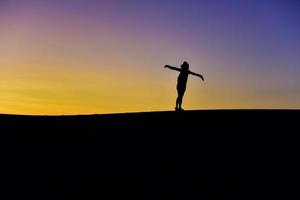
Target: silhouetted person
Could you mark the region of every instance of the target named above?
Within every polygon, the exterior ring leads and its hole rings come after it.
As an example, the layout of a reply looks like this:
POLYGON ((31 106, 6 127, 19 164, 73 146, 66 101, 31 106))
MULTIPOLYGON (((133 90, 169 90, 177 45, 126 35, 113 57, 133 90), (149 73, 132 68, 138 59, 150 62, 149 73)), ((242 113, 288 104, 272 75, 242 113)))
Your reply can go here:
POLYGON ((167 65, 164 66, 164 68, 170 68, 168 69, 179 71, 180 73, 177 80, 177 88, 178 96, 176 100, 176 105, 175 110, 178 111, 183 111, 182 107, 181 107, 184 94, 186 89, 186 85, 188 78, 188 76, 189 74, 194 75, 200 77, 204 82, 204 79, 202 75, 192 72, 189 69, 189 64, 185 61, 184 61, 180 68, 174 67, 167 65))

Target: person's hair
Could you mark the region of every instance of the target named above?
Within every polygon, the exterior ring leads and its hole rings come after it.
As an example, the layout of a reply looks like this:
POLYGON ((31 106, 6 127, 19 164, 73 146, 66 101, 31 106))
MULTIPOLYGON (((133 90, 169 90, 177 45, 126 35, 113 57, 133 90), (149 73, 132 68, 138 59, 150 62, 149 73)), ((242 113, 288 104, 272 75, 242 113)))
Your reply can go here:
POLYGON ((181 66, 181 68, 186 70, 189 69, 189 65, 185 60, 181 66))

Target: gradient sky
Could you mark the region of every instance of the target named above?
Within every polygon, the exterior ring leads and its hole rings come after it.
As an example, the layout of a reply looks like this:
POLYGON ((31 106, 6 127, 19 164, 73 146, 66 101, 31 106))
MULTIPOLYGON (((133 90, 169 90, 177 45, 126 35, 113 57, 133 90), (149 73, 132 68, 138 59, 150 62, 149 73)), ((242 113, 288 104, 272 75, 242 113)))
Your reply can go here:
POLYGON ((203 82, 198 78, 190 75, 183 107, 187 109, 284 108, 300 108, 300 0, 294 0, 83 0, 0 0, 0 113, 23 114, 75 114, 173 110, 175 105, 177 72, 162 68, 166 64, 178 66, 185 60, 190 63, 191 70, 203 74, 207 81, 203 82))

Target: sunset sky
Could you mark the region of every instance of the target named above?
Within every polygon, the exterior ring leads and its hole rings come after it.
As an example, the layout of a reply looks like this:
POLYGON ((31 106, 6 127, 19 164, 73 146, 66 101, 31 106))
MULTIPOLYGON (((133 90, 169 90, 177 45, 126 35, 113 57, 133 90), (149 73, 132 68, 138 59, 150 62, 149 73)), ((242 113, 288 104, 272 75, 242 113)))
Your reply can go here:
POLYGON ((184 109, 214 109, 293 108, 300 109, 300 0, 294 0, 0 0, 0 113, 21 114, 82 114, 173 110, 175 106, 177 72, 162 68, 166 65, 179 66, 184 61, 189 62, 191 71, 203 74, 205 81, 190 75, 183 105, 184 109))

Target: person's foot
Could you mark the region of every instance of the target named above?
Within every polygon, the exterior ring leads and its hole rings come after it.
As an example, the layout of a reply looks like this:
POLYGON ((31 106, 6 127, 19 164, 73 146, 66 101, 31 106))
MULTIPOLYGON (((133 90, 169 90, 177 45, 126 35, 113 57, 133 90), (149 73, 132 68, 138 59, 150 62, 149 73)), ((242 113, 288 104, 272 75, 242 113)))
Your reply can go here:
POLYGON ((178 111, 184 111, 184 109, 180 108, 179 107, 178 111))
POLYGON ((177 107, 175 107, 175 111, 179 111, 179 108, 177 107))

